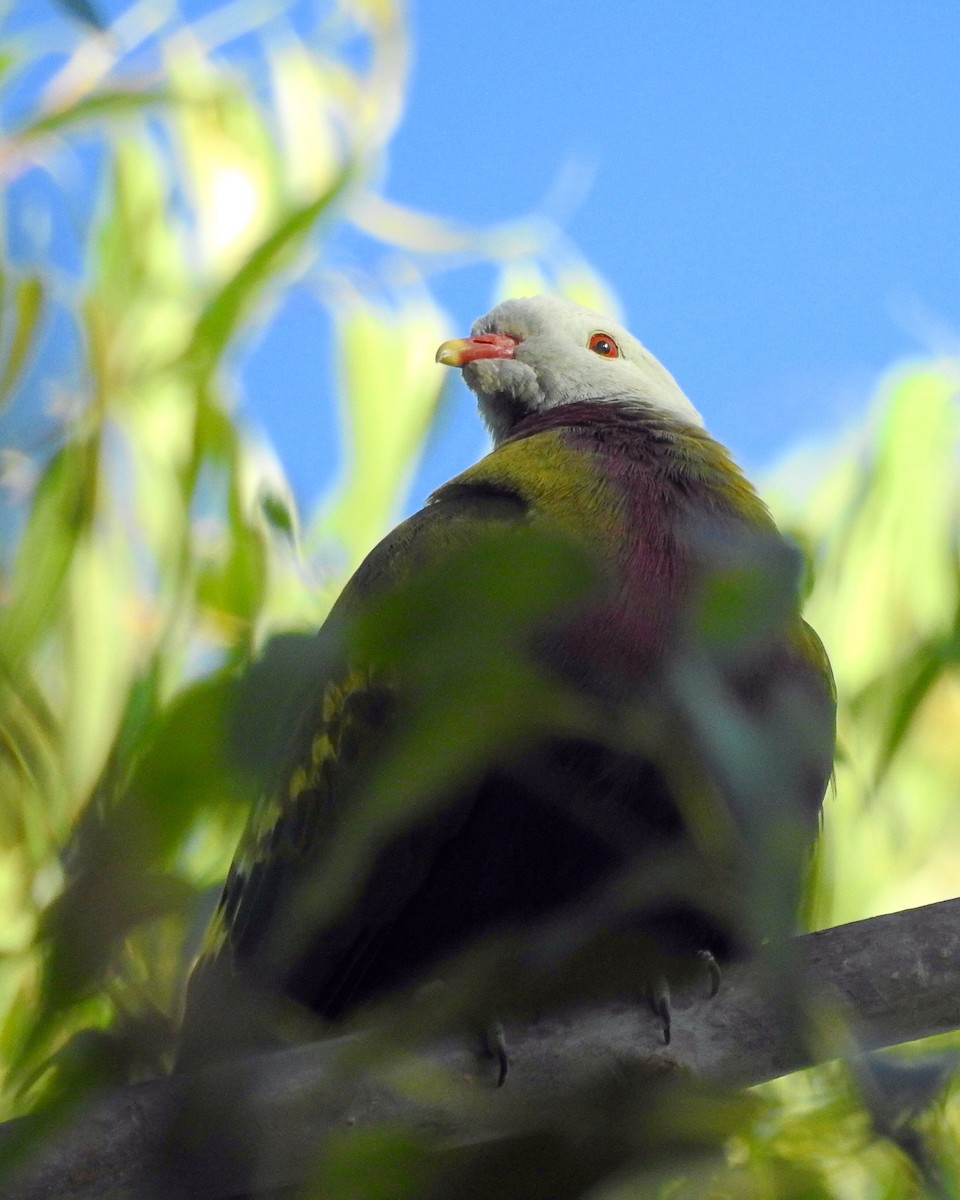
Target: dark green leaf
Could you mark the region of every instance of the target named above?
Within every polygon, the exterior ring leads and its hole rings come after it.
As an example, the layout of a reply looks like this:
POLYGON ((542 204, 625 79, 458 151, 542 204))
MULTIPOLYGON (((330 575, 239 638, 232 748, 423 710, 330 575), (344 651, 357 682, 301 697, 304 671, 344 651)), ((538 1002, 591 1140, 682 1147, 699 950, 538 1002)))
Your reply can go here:
POLYGON ((286 499, 273 492, 269 492, 262 495, 259 502, 261 510, 270 526, 285 536, 289 541, 294 542, 296 535, 296 522, 295 515, 286 499))
POLYGON ((244 674, 234 693, 231 717, 229 749, 237 770, 257 781, 261 790, 267 792, 274 787, 282 771, 289 766, 304 717, 313 710, 321 681, 329 676, 334 656, 341 648, 314 634, 288 633, 271 638, 261 655, 244 674))
POLYGON ((405 1127, 381 1127, 371 1129, 337 1132, 327 1141, 321 1168, 309 1192, 309 1197, 335 1197, 339 1200, 396 1200, 401 1197, 425 1195, 430 1172, 429 1149, 426 1138, 405 1127))
POLYGON ((197 683, 180 694, 152 723, 149 739, 132 775, 127 792, 109 819, 129 845, 131 853, 150 865, 165 864, 176 849, 199 810, 242 801, 244 797, 226 755, 226 720, 236 684, 222 673, 197 683))

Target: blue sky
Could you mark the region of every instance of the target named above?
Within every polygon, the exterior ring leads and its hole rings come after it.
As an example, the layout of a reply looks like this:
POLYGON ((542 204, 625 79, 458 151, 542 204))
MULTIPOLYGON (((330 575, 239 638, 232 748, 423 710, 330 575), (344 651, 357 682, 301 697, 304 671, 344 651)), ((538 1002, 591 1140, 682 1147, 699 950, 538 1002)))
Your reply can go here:
MULTIPOLYGON (((382 188, 390 199, 476 224, 506 220, 533 210, 570 165, 590 186, 565 223, 574 242, 620 294, 629 324, 678 378, 717 435, 754 472, 774 463, 802 438, 828 441, 856 417, 881 373, 903 357, 955 349, 960 321, 960 5, 954 0, 816 2, 778 6, 759 0, 690 0, 669 4, 622 0, 597 7, 554 0, 484 0, 483 6, 422 0, 413 9, 415 60, 407 113, 390 151, 382 188)), ((297 350, 323 342, 323 320, 302 293, 293 293, 278 326, 247 356, 245 392, 249 411, 273 438, 303 503, 312 500, 329 471, 317 463, 334 419, 317 401, 316 357, 297 350)), ((410 495, 413 502, 484 448, 468 396, 454 394, 410 495)), ((493 271, 473 267, 436 279, 440 298, 463 329, 492 302, 493 271)), ((217 8, 213 0, 189 0, 184 11, 217 8)), ((118 1, 100 5, 110 15, 127 6, 118 1)))
MULTIPOLYGON (((602 8, 543 0, 485 0, 483 7, 422 2, 414 8, 415 61, 407 114, 391 149, 383 190, 394 200, 475 223, 506 220, 536 207, 571 163, 590 179, 589 191, 565 224, 576 244, 618 291, 633 331, 665 362, 704 414, 709 427, 755 473, 772 465, 802 439, 830 442, 862 412, 882 372, 905 357, 956 350, 960 322, 960 3, 942 1, 775 5, 754 0, 607 3, 602 8)), ((484 447, 469 397, 457 395, 410 494, 412 503, 484 447)), ((439 294, 464 330, 490 303, 493 272, 473 267, 438 279, 439 294)), ((280 437, 281 449, 299 489, 302 476, 280 437)), ((285 423, 255 403, 262 419, 276 431, 285 423)), ((283 339, 295 337, 294 317, 283 339)))
MULTIPOLYGON (((593 186, 567 227, 586 255, 616 287, 634 331, 667 364, 706 416, 710 427, 751 465, 769 463, 801 437, 829 436, 881 372, 899 357, 925 351, 936 321, 960 330, 960 5, 948 2, 775 5, 751 0, 584 4, 487 0, 475 18, 464 5, 420 3, 416 11, 417 58, 408 113, 391 155, 386 191, 396 199, 479 221, 507 216, 536 203, 565 161, 576 158, 594 167, 593 186)), ((484 299, 451 279, 448 303, 465 321, 484 299)))

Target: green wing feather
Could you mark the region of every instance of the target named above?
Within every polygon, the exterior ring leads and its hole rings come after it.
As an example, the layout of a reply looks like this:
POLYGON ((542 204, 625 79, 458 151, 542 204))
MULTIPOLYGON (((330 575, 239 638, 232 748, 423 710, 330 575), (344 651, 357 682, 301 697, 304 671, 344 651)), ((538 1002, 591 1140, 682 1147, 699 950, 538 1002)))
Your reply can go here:
MULTIPOLYGON (((358 771, 366 768, 389 730, 397 699, 389 680, 375 666, 351 664, 346 653, 347 630, 368 602, 398 586, 428 564, 475 542, 481 531, 525 519, 528 504, 506 486, 452 487, 396 528, 369 555, 347 585, 318 634, 316 660, 322 672, 289 743, 286 769, 275 787, 264 792, 253 807, 190 981, 178 1062, 192 1066, 220 1055, 221 1049, 260 1043, 260 1028, 276 1022, 275 1004, 267 1016, 262 1011, 262 999, 245 985, 236 962, 257 947, 269 923, 278 896, 318 854, 336 830, 342 800, 349 795, 358 771)), ((428 834, 402 843, 394 864, 395 886, 381 893, 377 911, 356 912, 353 926, 341 934, 351 944, 330 946, 330 957, 360 957, 394 910, 417 886, 440 840, 452 835, 454 827, 439 821, 428 834)), ((348 975, 351 963, 344 963, 340 973, 348 975)))

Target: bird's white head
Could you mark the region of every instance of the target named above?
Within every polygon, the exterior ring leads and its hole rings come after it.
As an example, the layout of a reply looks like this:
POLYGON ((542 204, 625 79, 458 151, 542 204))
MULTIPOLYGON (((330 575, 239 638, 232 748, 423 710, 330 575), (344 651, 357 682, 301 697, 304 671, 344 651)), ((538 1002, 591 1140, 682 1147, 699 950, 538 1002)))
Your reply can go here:
POLYGON ((503 440, 525 416, 576 401, 636 401, 687 424, 703 425, 701 417, 670 374, 635 337, 617 323, 565 299, 550 295, 506 300, 474 323, 470 337, 444 342, 437 351, 437 362, 462 368, 464 380, 478 398, 479 408, 496 444, 503 440))

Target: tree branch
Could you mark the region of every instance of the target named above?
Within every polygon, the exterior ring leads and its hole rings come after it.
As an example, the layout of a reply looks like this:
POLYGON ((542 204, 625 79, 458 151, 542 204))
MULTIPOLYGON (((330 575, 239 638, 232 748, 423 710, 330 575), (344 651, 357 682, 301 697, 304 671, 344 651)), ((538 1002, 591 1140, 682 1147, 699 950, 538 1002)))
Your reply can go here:
MULTIPOLYGON (((756 1084, 837 1055, 838 1045, 815 1045, 773 1006, 758 963, 727 968, 719 996, 708 1003, 701 993, 675 997, 672 1045, 664 1047, 658 1024, 642 1005, 611 1005, 508 1030, 512 1067, 504 1093, 494 1090, 495 1067, 478 1061, 461 1039, 426 1053, 425 1060, 459 1082, 453 1100, 434 1107, 406 1096, 396 1067, 383 1075, 355 1069, 368 1040, 364 1034, 342 1037, 180 1077, 152 1081, 89 1100, 48 1137, 43 1113, 0 1126, 0 1153, 28 1144, 31 1152, 2 1189, 7 1200, 130 1200, 148 1195, 226 1197, 253 1181, 260 1187, 293 1183, 307 1176, 323 1137, 338 1128, 404 1118, 474 1138, 495 1133, 506 1095, 535 1105, 574 1080, 594 1077, 619 1064, 681 1063, 708 1080, 735 1087, 756 1084), (216 1155, 217 1124, 230 1131, 233 1153, 216 1155), (157 1163, 165 1164, 163 1192, 155 1192, 157 1163), (250 1162, 236 1162, 238 1144, 250 1150, 250 1162), (178 1158, 170 1160, 171 1136, 176 1139, 178 1158), (195 1152, 183 1152, 185 1136, 195 1152)), ((840 1010, 861 1047, 880 1048, 960 1027, 960 900, 952 900, 801 936, 796 945, 809 1011, 840 1010)))

